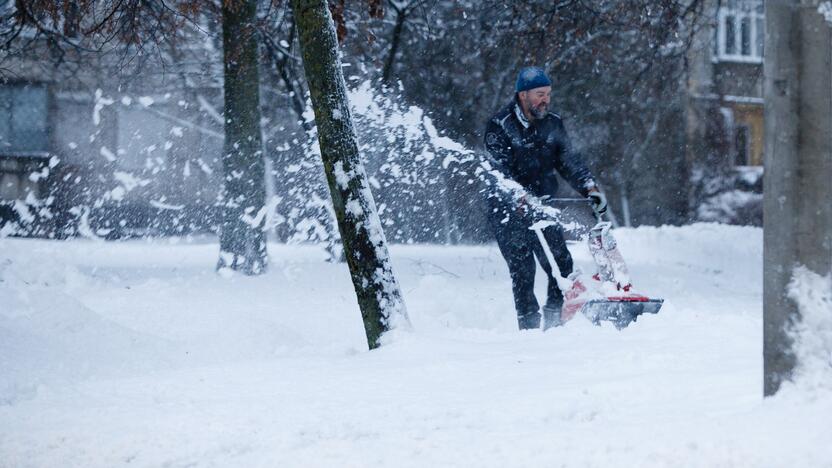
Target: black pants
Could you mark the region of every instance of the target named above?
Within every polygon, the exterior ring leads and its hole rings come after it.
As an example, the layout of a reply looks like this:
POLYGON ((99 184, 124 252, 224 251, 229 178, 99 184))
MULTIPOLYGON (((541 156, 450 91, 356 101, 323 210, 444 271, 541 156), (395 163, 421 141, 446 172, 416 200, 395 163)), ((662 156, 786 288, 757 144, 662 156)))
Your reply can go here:
MULTIPOLYGON (((536 269, 535 256, 548 277, 547 299, 544 309, 545 320, 547 327, 558 323, 560 318, 560 310, 563 304, 563 294, 552 274, 552 269, 535 232, 527 228, 529 224, 515 216, 506 216, 500 220, 494 219, 492 223, 499 248, 508 265, 512 283, 512 289, 520 328, 538 328, 540 321, 539 304, 534 294, 534 282, 536 269)), ((566 277, 573 272, 573 260, 567 248, 562 229, 558 224, 543 229, 544 236, 562 276, 566 277)))

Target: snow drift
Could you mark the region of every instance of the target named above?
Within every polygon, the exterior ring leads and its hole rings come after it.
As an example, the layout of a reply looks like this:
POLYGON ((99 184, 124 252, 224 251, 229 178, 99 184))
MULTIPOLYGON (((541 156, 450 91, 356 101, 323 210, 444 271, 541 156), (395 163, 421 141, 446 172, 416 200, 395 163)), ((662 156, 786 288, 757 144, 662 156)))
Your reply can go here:
MULTIPOLYGON (((636 282, 668 300, 660 315, 646 317, 620 333, 611 327, 595 327, 580 318, 550 332, 517 332, 507 270, 495 246, 393 246, 391 252, 415 330, 396 334, 387 346, 369 353, 346 267, 325 262, 325 253, 313 246, 269 245, 274 267, 265 276, 221 278, 212 272, 217 248, 212 240, 107 243, 84 240, 61 242, 0 238, 0 466, 26 467, 203 466, 625 466, 830 466, 832 451, 827 443, 832 405, 828 388, 791 388, 785 395, 762 401, 761 301, 762 230, 699 223, 684 227, 622 229, 615 232, 636 282)), ((586 269, 592 264, 583 244, 572 244, 577 266, 586 269)), ((538 293, 546 288, 539 274, 538 293)))

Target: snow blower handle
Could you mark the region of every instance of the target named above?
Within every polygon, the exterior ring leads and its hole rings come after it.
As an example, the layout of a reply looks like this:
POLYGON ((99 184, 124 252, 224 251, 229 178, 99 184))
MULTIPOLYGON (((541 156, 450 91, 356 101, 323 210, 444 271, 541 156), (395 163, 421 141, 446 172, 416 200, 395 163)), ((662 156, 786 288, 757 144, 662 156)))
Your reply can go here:
MULTIPOLYGON (((592 205, 592 210, 598 223, 604 222, 604 218, 607 211, 606 210, 602 213, 601 213, 596 209, 595 205, 592 205)), ((587 199, 587 201, 591 203, 591 201, 587 199)))

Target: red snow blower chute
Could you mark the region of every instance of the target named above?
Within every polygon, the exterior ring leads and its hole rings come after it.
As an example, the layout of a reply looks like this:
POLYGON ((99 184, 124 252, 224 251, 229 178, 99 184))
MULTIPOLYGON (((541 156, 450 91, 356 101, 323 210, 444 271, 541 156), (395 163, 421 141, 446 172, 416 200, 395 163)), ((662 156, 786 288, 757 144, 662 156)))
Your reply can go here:
POLYGON ((561 322, 565 322, 573 318, 579 310, 593 323, 599 326, 602 321, 611 322, 618 330, 623 329, 644 313, 657 314, 662 307, 663 299, 651 298, 635 291, 630 280, 628 269, 611 233, 612 223, 603 220, 602 215, 596 213, 597 224, 590 230, 588 241, 590 251, 597 270, 594 274, 588 277, 576 269, 568 278, 564 278, 558 270, 552 253, 543 235, 543 229, 558 223, 549 220, 537 222, 530 227, 536 234, 541 244, 559 287, 564 293, 565 299, 561 314, 561 322))

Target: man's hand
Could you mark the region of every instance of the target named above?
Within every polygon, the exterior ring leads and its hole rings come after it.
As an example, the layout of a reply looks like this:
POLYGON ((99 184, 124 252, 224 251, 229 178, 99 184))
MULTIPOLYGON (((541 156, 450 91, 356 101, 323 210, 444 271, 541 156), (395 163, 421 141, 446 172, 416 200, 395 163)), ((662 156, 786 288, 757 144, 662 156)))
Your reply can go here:
POLYGON ((589 192, 587 196, 591 203, 594 211, 599 215, 604 215, 607 210, 607 202, 606 197, 603 193, 599 191, 597 187, 593 187, 589 192))

